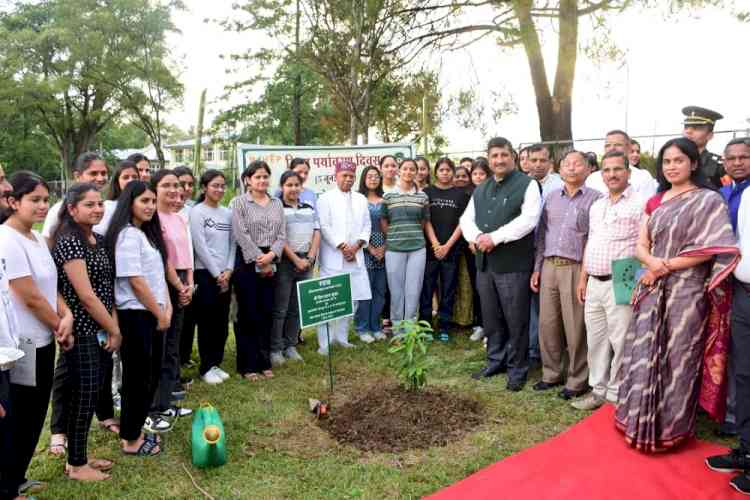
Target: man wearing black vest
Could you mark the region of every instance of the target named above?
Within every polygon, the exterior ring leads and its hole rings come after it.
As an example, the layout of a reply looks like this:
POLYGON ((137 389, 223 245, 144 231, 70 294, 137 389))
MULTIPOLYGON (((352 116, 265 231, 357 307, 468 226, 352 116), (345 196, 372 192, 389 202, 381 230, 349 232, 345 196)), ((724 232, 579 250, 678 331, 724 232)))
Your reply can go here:
POLYGON ((460 226, 466 240, 476 246, 477 284, 487 342, 487 366, 472 376, 476 379, 493 376, 508 370, 507 390, 520 392, 526 381, 528 370, 528 358, 530 294, 527 285, 534 267, 534 230, 541 214, 542 200, 538 183, 515 168, 512 145, 506 138, 496 137, 488 142, 488 160, 494 175, 475 188, 468 206, 460 220, 460 226))

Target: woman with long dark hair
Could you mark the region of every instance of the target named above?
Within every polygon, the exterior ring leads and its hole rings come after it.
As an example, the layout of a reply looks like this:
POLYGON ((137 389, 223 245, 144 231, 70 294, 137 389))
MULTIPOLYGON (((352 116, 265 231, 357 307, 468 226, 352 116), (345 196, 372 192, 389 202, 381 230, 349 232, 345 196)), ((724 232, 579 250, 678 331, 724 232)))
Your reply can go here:
POLYGON ((189 408, 172 406, 173 400, 184 398, 186 391, 180 380, 180 338, 183 326, 184 309, 192 300, 194 288, 193 269, 193 249, 188 226, 185 218, 178 213, 180 207, 183 189, 175 172, 167 169, 162 169, 152 175, 149 188, 157 194, 157 209, 167 255, 166 279, 169 285, 170 301, 173 306, 171 322, 164 336, 160 382, 152 415, 149 422, 153 431, 162 432, 170 429, 172 418, 188 416, 193 412, 189 408))
MULTIPOLYGON (((66 194, 60 214, 60 222, 52 236, 52 254, 57 267, 60 292, 73 313, 75 345, 64 354, 68 374, 67 395, 65 403, 68 445, 68 462, 66 473, 71 479, 89 481, 109 480, 109 475, 104 472, 112 467, 112 462, 105 460, 87 460, 88 434, 100 391, 111 391, 101 370, 103 366, 111 370, 111 363, 101 363, 107 358, 111 359, 111 353, 119 349, 121 337, 114 305, 114 267, 107 253, 102 236, 93 232, 93 227, 101 222, 104 212, 104 205, 101 194, 93 183, 80 183, 72 186, 66 194)), ((112 419, 112 406, 110 397, 108 410, 112 419)))
POLYGON ((228 335, 229 313, 231 294, 230 287, 233 270, 235 266, 236 246, 232 231, 231 210, 220 205, 226 189, 226 180, 224 174, 217 170, 208 170, 201 176, 200 183, 201 194, 190 212, 190 225, 193 244, 195 251, 195 270, 194 274, 197 290, 192 304, 197 324, 200 361, 199 371, 203 381, 209 384, 218 384, 228 379, 230 375, 219 367, 223 361, 225 345, 228 335))
POLYGON ((725 367, 728 346, 730 293, 727 280, 736 265, 739 252, 724 200, 700 173, 698 148, 690 139, 678 138, 669 141, 661 148, 657 160, 658 193, 647 202, 644 220, 636 247, 636 255, 646 270, 633 294, 634 309, 624 344, 618 405, 615 417, 617 427, 625 434, 626 442, 640 451, 650 453, 672 448, 694 435, 696 413, 699 402, 710 415, 717 417, 724 402, 719 389, 724 373, 719 367, 725 367))
POLYGON ((297 283, 310 277, 317 258, 320 245, 320 225, 317 214, 313 206, 301 201, 302 183, 301 175, 293 171, 287 171, 282 174, 280 182, 286 227, 286 242, 284 246, 283 257, 279 263, 275 290, 273 320, 271 335, 271 365, 281 365, 287 360, 303 361, 296 348, 300 326, 297 298, 297 283))
POLYGON ((368 166, 362 172, 360 178, 359 192, 367 198, 368 208, 371 221, 371 228, 370 239, 364 253, 372 297, 368 300, 360 300, 355 314, 355 329, 362 342, 370 343, 376 340, 385 340, 386 336, 381 329, 381 318, 386 302, 387 282, 385 266, 385 236, 381 227, 381 220, 383 216, 383 176, 379 169, 373 166, 368 166))
POLYGON ((122 449, 125 454, 148 456, 160 453, 158 438, 152 435, 145 435, 142 430, 155 394, 161 371, 161 336, 170 326, 172 311, 166 280, 167 253, 156 206, 156 194, 144 181, 133 181, 127 185, 120 198, 105 239, 105 244, 116 268, 115 291, 115 305, 122 335, 121 355, 123 367, 122 406, 120 435, 122 442, 122 449))
POLYGON ((5 416, 0 419, 0 498, 14 498, 19 492, 19 487, 27 481, 25 475, 42 431, 48 408, 53 377, 56 340, 65 352, 73 347, 73 317, 63 298, 58 292, 56 267, 45 239, 32 228, 44 221, 49 208, 49 187, 37 174, 23 171, 14 174, 10 181, 12 189, 7 199, 8 207, 0 213, 0 258, 8 278, 9 294, 18 325, 19 345, 28 359, 27 363, 12 370, 8 397, 3 406, 5 416))
POLYGON ((230 204, 234 237, 238 245, 233 283, 237 294, 239 331, 235 333, 237 348, 237 370, 247 381, 259 381, 261 377, 270 378, 274 376, 270 359, 270 343, 277 264, 282 255, 286 239, 286 226, 282 201, 268 194, 271 171, 267 163, 259 160, 251 163, 242 174, 241 178, 248 191, 235 197, 230 204))

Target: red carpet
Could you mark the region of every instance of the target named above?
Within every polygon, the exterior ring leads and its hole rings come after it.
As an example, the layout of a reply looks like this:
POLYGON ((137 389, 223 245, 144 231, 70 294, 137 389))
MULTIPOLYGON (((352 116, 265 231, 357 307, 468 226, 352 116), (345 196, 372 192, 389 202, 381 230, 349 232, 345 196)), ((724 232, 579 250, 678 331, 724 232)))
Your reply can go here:
POLYGON ((613 422, 614 406, 608 404, 589 417, 561 434, 545 442, 500 461, 429 497, 433 500, 519 499, 606 499, 649 500, 654 499, 707 500, 746 498, 727 484, 733 475, 712 472, 705 465, 704 460, 707 456, 725 452, 723 447, 696 440, 691 441, 674 452, 655 456, 644 455, 627 447, 621 435, 615 428, 613 422))

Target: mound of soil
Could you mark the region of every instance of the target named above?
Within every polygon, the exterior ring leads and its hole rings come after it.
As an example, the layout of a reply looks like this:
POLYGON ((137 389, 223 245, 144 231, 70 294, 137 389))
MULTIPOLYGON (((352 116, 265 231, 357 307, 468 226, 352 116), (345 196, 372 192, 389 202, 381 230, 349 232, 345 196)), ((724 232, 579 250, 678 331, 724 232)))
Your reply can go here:
POLYGON ((407 391, 400 386, 371 386, 363 396, 332 408, 330 417, 319 422, 320 427, 326 430, 338 441, 364 451, 387 452, 399 452, 411 449, 443 446, 464 436, 482 422, 483 407, 479 402, 433 388, 418 392, 407 391))

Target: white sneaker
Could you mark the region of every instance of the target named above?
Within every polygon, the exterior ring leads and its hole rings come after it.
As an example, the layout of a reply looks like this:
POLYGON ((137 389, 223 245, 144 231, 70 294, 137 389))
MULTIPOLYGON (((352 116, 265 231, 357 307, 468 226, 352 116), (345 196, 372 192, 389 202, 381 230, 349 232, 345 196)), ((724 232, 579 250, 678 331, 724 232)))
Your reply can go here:
POLYGON ((270 358, 271 364, 274 366, 279 366, 284 364, 285 362, 284 356, 282 355, 281 351, 276 351, 271 353, 270 358))
POLYGON ((151 433, 158 433, 167 432, 172 429, 172 424, 165 419, 160 417, 156 417, 152 419, 151 417, 146 417, 143 428, 146 432, 151 433))
POLYGON ((303 359, 294 346, 290 346, 292 347, 288 347, 284 352, 284 355, 287 359, 295 361, 303 361, 303 359))
POLYGON ((318 351, 316 352, 322 356, 328 356, 329 352, 328 348, 322 348, 322 347, 317 350, 318 351))
POLYGON ((382 331, 378 331, 373 333, 373 336, 376 341, 385 340, 387 339, 387 337, 382 331))
POLYGON ((214 365, 213 369, 216 374, 224 380, 228 380, 232 377, 226 372, 219 367, 214 365))
POLYGON ((210 385, 217 385, 223 382, 224 380, 216 371, 215 367, 213 367, 200 378, 206 383, 210 385))
POLYGON ((485 334, 482 327, 481 326, 478 326, 474 327, 472 335, 470 336, 470 340, 473 341, 478 341, 483 339, 485 335, 485 334))
POLYGON ((375 338, 370 334, 368 333, 364 333, 360 335, 359 336, 360 340, 365 343, 368 344, 375 342, 375 338))

